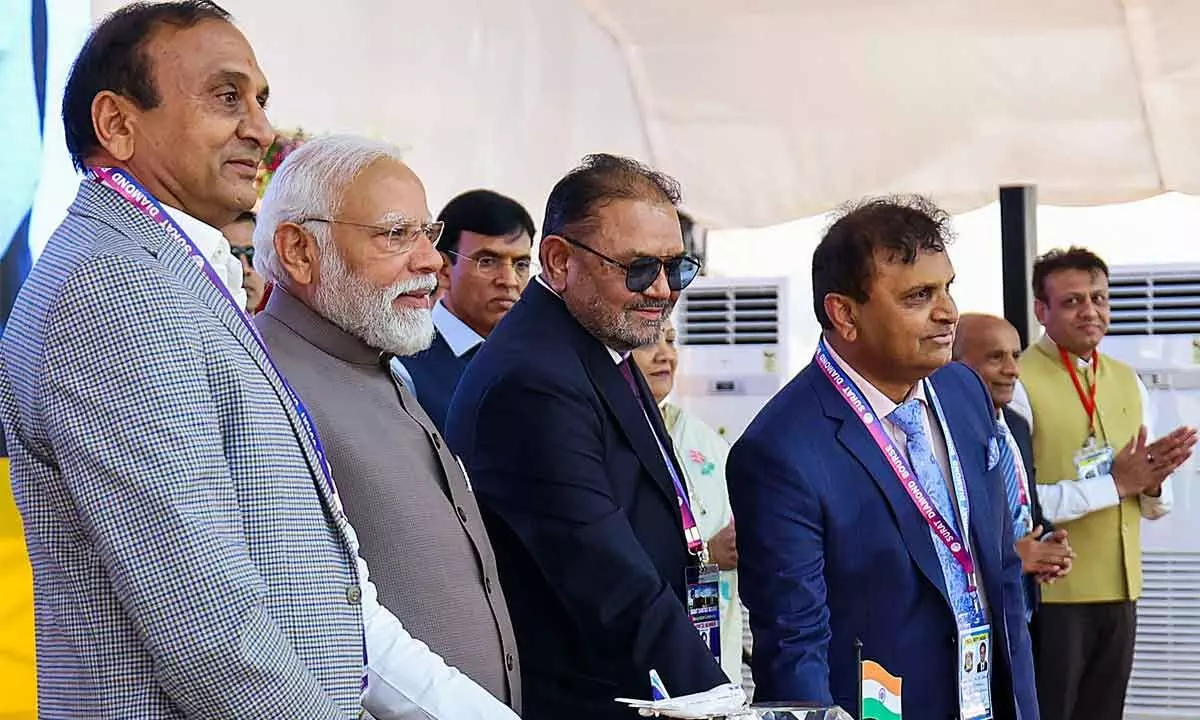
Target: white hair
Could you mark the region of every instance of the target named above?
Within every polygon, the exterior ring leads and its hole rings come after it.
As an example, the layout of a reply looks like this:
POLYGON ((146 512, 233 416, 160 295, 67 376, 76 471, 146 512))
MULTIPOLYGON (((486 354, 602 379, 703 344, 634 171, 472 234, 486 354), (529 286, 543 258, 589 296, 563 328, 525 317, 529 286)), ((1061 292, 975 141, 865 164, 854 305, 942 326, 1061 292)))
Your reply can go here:
MULTIPOLYGON (((279 223, 300 221, 307 218, 334 218, 339 211, 346 190, 361 172, 379 159, 392 159, 402 162, 400 150, 394 145, 357 136, 343 135, 324 137, 308 141, 290 154, 276 171, 263 198, 254 235, 255 267, 265 278, 287 282, 288 276, 275 252, 274 237, 279 223)), ((432 292, 437 286, 437 275, 429 274, 398 281, 387 287, 378 287, 349 271, 336 246, 328 223, 309 223, 304 226, 316 239, 321 265, 321 280, 316 286, 312 301, 314 310, 328 320, 375 348, 405 357, 428 348, 435 334, 429 308, 395 308, 394 303, 398 296, 413 291, 432 292)))
MULTIPOLYGON (((297 222, 310 217, 332 218, 339 211, 345 191, 358 175, 376 161, 385 158, 403 161, 400 149, 392 144, 355 135, 333 135, 309 140, 290 153, 272 177, 262 200, 254 234, 254 268, 266 278, 278 282, 287 280, 287 274, 274 249, 274 237, 277 227, 284 222, 297 222)), ((332 236, 327 223, 310 223, 303 226, 316 236, 322 255, 333 248, 332 236)))

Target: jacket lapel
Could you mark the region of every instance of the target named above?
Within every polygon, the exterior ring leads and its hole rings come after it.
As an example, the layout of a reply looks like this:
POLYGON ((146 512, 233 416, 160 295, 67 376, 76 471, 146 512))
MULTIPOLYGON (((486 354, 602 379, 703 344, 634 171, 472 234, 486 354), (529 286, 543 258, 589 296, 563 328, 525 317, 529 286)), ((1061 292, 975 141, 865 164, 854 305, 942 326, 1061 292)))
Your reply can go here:
MULTIPOLYGON (((672 508, 678 505, 673 484, 651 424, 655 421, 649 410, 644 409, 612 357, 604 346, 593 339, 593 348, 583 348, 585 368, 597 390, 599 396, 615 418, 622 431, 629 441, 644 468, 648 471, 672 508)), ((631 369, 645 397, 651 397, 635 364, 631 369)), ((676 512, 676 518, 682 533, 682 522, 676 512)))
POLYGON ((951 607, 944 578, 927 522, 922 517, 869 432, 819 368, 814 363, 809 369, 818 374, 814 381, 819 398, 827 417, 842 423, 837 433, 838 440, 868 472, 889 505, 909 554, 922 573, 936 588, 951 607))
MULTIPOLYGON (((992 603, 999 605, 1001 588, 999 584, 987 582, 987 578, 1001 578, 1001 572, 984 572, 1001 569, 1000 543, 994 533, 987 532, 987 528, 993 527, 997 514, 987 487, 988 483, 995 479, 999 488, 1003 488, 1003 478, 988 477, 986 452, 971 452, 972 444, 969 436, 970 428, 968 422, 956 422, 947 417, 944 424, 949 427, 956 447, 967 491, 970 519, 971 550, 975 559, 977 582, 983 583, 987 598, 993 598, 992 603)), ((944 410, 948 415, 955 400, 950 400, 952 389, 938 394, 944 410)), ((1008 519, 1008 514, 1004 512, 1002 517, 1008 519)), ((1005 498, 1005 510, 1008 502, 1005 498)))
POLYGON ((136 241, 153 256, 212 312, 229 333, 233 335, 248 353, 268 381, 284 409, 306 458, 320 497, 345 536, 344 521, 339 502, 328 484, 313 443, 280 375, 268 358, 263 348, 240 317, 240 313, 212 283, 194 259, 151 220, 134 208, 116 193, 89 180, 84 180, 78 197, 70 212, 96 218, 136 241))
MULTIPOLYGON (((573 344, 597 393, 614 418, 670 508, 676 510, 678 505, 672 481, 654 433, 660 431, 668 454, 675 455, 660 417, 652 404, 645 411, 607 348, 583 328, 570 314, 563 301, 535 280, 530 283, 520 302, 534 303, 544 311, 546 316, 555 318, 573 340, 573 344), (655 430, 651 430, 651 423, 655 424, 655 430)), ((648 399, 653 398, 641 374, 634 363, 632 370, 643 396, 648 399)), ((674 515, 682 539, 682 520, 677 511, 674 515)))

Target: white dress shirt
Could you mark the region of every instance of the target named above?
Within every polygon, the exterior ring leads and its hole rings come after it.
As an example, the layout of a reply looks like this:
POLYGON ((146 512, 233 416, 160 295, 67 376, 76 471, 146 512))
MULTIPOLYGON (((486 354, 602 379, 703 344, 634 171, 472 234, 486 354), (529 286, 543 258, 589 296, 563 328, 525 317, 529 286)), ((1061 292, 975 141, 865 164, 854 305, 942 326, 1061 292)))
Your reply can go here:
POLYGON ((229 244, 221 231, 185 213, 181 210, 164 204, 162 207, 198 248, 205 259, 233 296, 239 309, 246 308, 247 296, 242 284, 243 278, 243 269, 240 260, 232 255, 229 244))
MULTIPOLYGON (((433 324, 437 333, 441 336, 456 357, 460 357, 475 347, 483 343, 485 339, 477 333, 445 307, 442 301, 438 300, 431 312, 433 324)), ((392 358, 390 367, 407 390, 415 396, 419 397, 414 380, 400 358, 392 358)))
POLYGON ((347 521, 348 534, 357 560, 360 582, 364 629, 366 639, 368 684, 363 696, 363 707, 379 720, 518 720, 518 716, 507 706, 457 669, 449 665, 423 642, 411 636, 396 617, 378 601, 376 588, 370 580, 367 564, 360 556, 357 537, 347 521))
MULTIPOLYGON (((1121 501, 1114 480, 1110 473, 1093 478, 1086 479, 1068 478, 1050 484, 1038 483, 1037 491, 1044 515, 1051 523, 1062 523, 1077 519, 1093 512, 1118 505, 1121 501)), ((1143 494, 1139 496, 1140 510, 1143 517, 1153 520, 1163 516, 1171 510, 1173 503, 1172 481, 1168 478, 1163 482, 1160 496, 1154 497, 1143 494)), ((1026 420, 1032 430, 1034 421, 1031 403, 1027 392, 1018 380, 1014 392, 1014 396, 1008 407, 1026 420)), ((1148 391, 1139 376, 1136 380, 1142 408, 1142 423, 1147 429, 1148 438, 1154 439, 1153 416, 1148 391)), ((1087 361, 1080 359, 1080 370, 1088 367, 1087 361)), ((1120 451, 1120 447, 1113 447, 1114 452, 1120 451)))

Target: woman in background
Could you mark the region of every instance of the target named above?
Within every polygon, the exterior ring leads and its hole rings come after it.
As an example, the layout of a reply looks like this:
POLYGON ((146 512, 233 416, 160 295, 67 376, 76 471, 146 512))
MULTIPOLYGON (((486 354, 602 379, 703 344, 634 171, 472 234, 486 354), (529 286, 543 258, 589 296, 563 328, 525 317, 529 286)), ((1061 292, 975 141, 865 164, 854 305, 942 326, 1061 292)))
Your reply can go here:
POLYGON ((678 358, 675 345, 676 332, 668 318, 657 343, 633 351, 635 361, 644 375, 658 405, 684 471, 684 478, 700 532, 705 541, 710 560, 720 568, 720 616, 721 666, 731 681, 740 685, 742 681, 743 616, 737 589, 735 529, 726 485, 725 468, 730 445, 720 435, 697 417, 666 401, 673 387, 678 358))

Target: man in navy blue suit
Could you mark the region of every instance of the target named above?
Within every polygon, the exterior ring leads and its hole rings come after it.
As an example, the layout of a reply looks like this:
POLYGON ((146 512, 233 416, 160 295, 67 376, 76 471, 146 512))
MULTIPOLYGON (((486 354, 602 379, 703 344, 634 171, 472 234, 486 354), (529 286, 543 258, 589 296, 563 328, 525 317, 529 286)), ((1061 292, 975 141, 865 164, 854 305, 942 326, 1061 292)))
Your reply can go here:
POLYGON ((617 697, 650 698, 649 670, 657 670, 670 693, 679 695, 709 690, 727 681, 711 650, 720 638, 711 628, 707 645, 686 609, 688 569, 697 567, 703 547, 672 445, 644 379, 629 352, 655 340, 679 293, 698 274, 700 263, 685 253, 677 211, 679 188, 674 180, 627 159, 596 154, 557 183, 547 202, 540 256, 543 271, 483 345, 465 371, 449 409, 445 436, 470 473, 495 551, 521 657, 524 719, 637 718, 636 712, 614 702, 617 697))
POLYGON ((1038 718, 1029 637, 1023 614, 1020 560, 1014 552, 989 396, 977 375, 961 364, 949 364, 957 312, 949 288, 955 274, 944 248, 951 235, 948 215, 920 197, 869 199, 850 208, 830 227, 815 252, 812 265, 814 308, 824 331, 816 359, 768 403, 732 449, 726 470, 738 532, 741 583, 754 637, 753 666, 757 700, 833 702, 857 714, 859 678, 855 649, 903 680, 903 708, 918 718, 1038 718), (987 664, 964 662, 988 652, 987 664))
POLYGON ((516 302, 530 280, 532 239, 535 229, 530 215, 517 201, 489 190, 478 189, 465 192, 453 198, 437 216, 445 225, 437 247, 445 260, 439 273, 439 290, 445 292, 432 309, 432 319, 437 333, 429 348, 417 354, 397 359, 392 365, 435 425, 444 432, 447 410, 460 378, 470 360, 498 323, 516 302))

